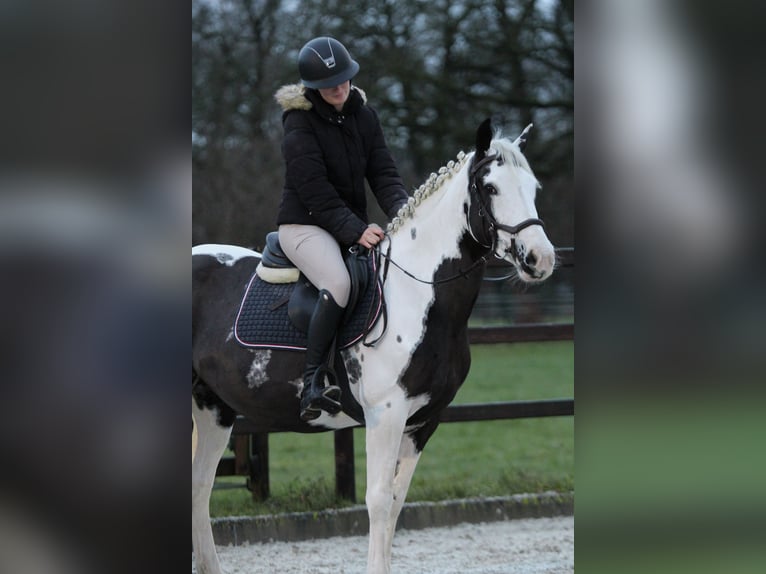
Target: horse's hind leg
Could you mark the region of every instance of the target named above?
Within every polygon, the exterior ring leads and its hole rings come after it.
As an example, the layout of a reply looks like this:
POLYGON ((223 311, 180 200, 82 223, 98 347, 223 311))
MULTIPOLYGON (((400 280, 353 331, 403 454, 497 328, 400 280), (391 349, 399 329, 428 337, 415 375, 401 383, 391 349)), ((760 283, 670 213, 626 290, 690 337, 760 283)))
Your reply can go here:
POLYGON ((192 462, 192 538, 196 561, 197 574, 217 574, 221 573, 211 528, 209 510, 209 502, 218 462, 226 447, 231 433, 235 413, 218 398, 201 382, 195 389, 192 400, 192 413, 197 435, 197 443, 192 462))

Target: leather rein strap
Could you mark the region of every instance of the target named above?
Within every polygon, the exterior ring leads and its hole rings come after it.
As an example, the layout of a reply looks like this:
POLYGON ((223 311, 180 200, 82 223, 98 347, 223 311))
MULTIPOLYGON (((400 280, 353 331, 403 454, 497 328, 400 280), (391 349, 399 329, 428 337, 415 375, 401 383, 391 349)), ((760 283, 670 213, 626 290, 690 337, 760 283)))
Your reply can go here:
MULTIPOLYGON (((519 253, 516 247, 516 235, 525 228, 534 225, 539 225, 544 228, 544 222, 538 218, 529 218, 513 226, 499 223, 488 206, 487 196, 497 193, 493 186, 483 184, 483 177, 493 160, 502 165, 503 158, 497 154, 490 156, 486 155, 479 160, 473 160, 469 172, 469 183, 470 205, 466 211, 466 219, 470 235, 481 246, 487 248, 487 252, 466 269, 447 277, 431 281, 421 279, 400 266, 391 257, 391 243, 390 238, 385 254, 379 244, 374 250, 375 256, 384 258, 382 277, 378 278, 382 292, 388 273, 390 263, 414 280, 425 284, 436 285, 446 283, 466 276, 479 266, 485 264, 492 253, 496 258, 503 259, 495 251, 498 230, 505 231, 511 235, 511 245, 506 251, 519 263, 519 253)), ((367 341, 370 329, 366 332, 363 341, 364 346, 373 347, 382 337, 386 330, 387 318, 385 296, 382 300, 384 324, 381 334, 373 341, 367 341)))

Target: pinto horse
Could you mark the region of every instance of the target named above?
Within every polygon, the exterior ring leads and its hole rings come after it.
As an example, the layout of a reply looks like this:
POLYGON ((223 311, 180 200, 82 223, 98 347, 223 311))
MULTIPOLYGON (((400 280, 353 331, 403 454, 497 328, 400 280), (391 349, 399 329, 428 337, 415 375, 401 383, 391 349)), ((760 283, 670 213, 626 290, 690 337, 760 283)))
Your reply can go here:
MULTIPOLYGON (((350 392, 361 407, 366 429, 366 502, 369 518, 368 574, 389 574, 393 535, 419 456, 439 423, 441 413, 454 398, 470 369, 467 323, 478 294, 487 261, 493 257, 512 263, 520 280, 533 284, 549 277, 555 265, 555 252, 536 213, 535 196, 539 185, 522 151, 527 129, 516 140, 494 139, 489 119, 477 129, 475 152, 460 155, 422 185, 387 228, 387 235, 378 248, 382 262, 377 271, 387 309, 387 324, 380 320, 371 330, 369 346, 360 342, 339 351, 336 369, 346 370, 350 392)), ((342 412, 305 422, 299 418, 304 354, 294 350, 245 348, 235 339, 233 326, 244 291, 260 260, 259 253, 235 246, 203 245, 193 248, 193 420, 198 434, 192 467, 192 532, 198 573, 220 574, 209 517, 209 501, 217 464, 228 442, 237 412, 275 429, 312 432, 356 426, 358 421, 342 412)))

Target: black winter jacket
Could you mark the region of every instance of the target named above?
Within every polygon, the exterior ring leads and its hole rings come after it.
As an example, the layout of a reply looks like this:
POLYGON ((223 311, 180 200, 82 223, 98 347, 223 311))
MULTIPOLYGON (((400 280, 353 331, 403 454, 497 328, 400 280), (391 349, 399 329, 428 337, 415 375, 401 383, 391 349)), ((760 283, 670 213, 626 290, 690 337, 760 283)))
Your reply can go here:
POLYGON ((274 96, 282 107, 284 135, 282 150, 285 163, 285 184, 276 224, 303 224, 318 225, 330 232, 342 246, 354 245, 366 228, 368 223, 365 178, 382 209, 391 219, 408 199, 403 183, 385 141, 377 114, 366 102, 364 92, 353 85, 342 112, 337 112, 334 107, 324 101, 319 93, 298 85, 283 86, 274 96))

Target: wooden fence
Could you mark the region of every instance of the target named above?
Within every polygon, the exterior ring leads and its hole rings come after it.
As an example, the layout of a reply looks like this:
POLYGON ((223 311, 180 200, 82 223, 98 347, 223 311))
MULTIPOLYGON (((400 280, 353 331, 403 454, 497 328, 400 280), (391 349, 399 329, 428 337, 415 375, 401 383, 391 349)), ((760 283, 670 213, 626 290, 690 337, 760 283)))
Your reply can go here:
MULTIPOLYGON (((219 463, 216 476, 247 475, 246 485, 256 499, 266 499, 270 494, 268 436, 271 430, 249 419, 239 416, 232 429, 234 457, 224 457, 219 463)), ((560 398, 556 399, 453 405, 447 407, 440 418, 442 423, 564 416, 574 416, 574 398, 560 398)), ((574 336, 574 324, 538 323, 501 327, 469 328, 469 341, 473 344, 485 344, 542 341, 572 340, 574 336)), ((353 428, 334 431, 336 493, 347 500, 356 501, 353 428)), ((574 248, 569 248, 556 249, 560 267, 574 267, 574 248)))

